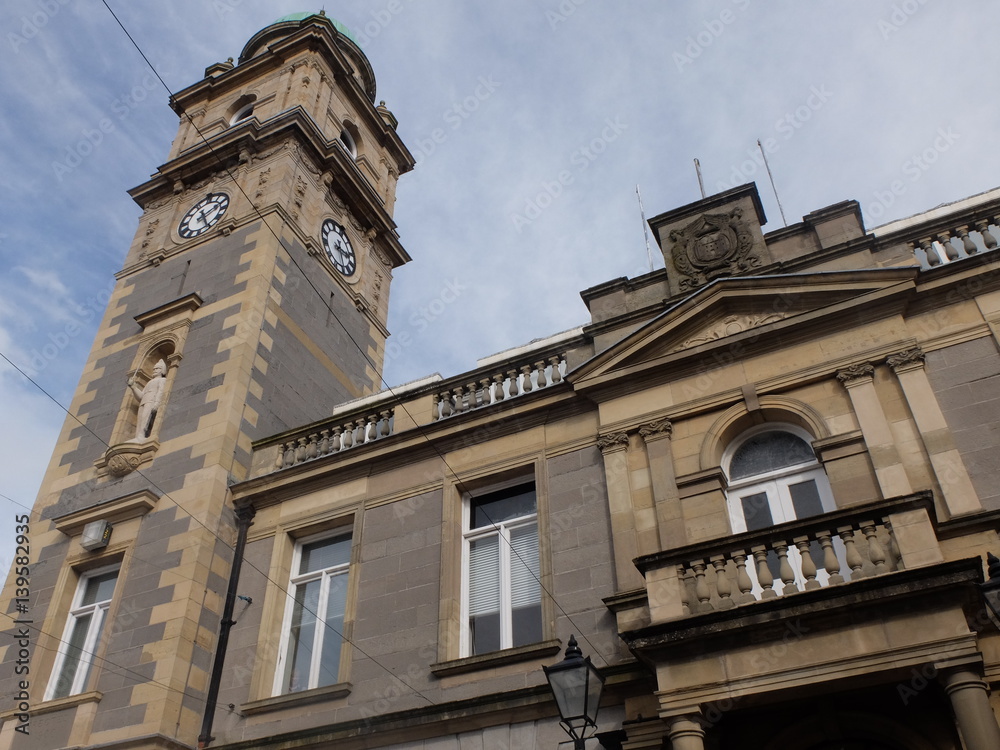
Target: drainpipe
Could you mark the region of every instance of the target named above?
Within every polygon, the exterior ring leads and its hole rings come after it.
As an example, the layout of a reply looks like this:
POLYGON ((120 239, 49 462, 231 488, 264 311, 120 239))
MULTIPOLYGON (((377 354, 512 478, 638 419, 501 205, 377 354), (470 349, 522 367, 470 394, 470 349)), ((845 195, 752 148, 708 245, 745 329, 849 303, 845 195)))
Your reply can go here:
POLYGON ((198 741, 199 748, 206 748, 214 738, 211 734, 231 627, 235 624, 232 618, 237 596, 237 590, 248 532, 255 514, 254 508, 249 506, 235 508, 237 523, 237 539, 234 551, 234 556, 220 628, 219 637, 210 680, 201 732, 198 741))

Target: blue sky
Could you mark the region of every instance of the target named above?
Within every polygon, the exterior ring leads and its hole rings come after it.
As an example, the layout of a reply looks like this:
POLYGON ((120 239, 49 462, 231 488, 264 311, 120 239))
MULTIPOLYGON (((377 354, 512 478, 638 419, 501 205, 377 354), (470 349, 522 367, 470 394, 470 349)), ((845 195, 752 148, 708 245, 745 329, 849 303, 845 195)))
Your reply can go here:
MULTIPOLYGON (((991 85, 1000 57, 995 38, 1000 6, 991 2, 727 0, 708 2, 549 0, 467 1, 359 0, 328 4, 325 12, 354 29, 375 70, 379 87, 419 165, 400 181, 396 211, 402 242, 414 260, 396 272, 391 294, 389 385, 437 371, 447 376, 473 367, 476 359, 588 321, 578 291, 618 276, 634 276, 649 270, 634 186, 640 185, 647 218, 699 197, 692 158, 700 158, 708 193, 756 179, 772 229, 782 226, 777 206, 756 152, 757 138, 765 144, 788 222, 844 199, 858 199, 869 227, 998 186, 1000 104, 991 85)), ((165 91, 99 0, 7 0, 0 11, 0 218, 0 352, 24 368, 62 405, 69 404, 113 280, 135 231, 139 211, 126 193, 163 163, 178 125, 165 91)), ((205 66, 238 54, 250 35, 282 14, 310 9, 299 4, 245 0, 109 1, 173 92, 201 79, 205 66)), ((0 541, 15 515, 32 504, 65 413, 32 384, 0 361, 0 495, 0 541)))

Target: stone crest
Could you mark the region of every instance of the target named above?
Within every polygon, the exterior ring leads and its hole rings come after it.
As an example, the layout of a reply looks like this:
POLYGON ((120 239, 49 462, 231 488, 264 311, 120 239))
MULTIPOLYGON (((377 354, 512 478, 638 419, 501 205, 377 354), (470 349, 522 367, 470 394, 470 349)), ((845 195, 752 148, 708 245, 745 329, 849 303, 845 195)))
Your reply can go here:
POLYGON ((676 270, 684 277, 680 281, 680 290, 685 291, 695 289, 719 277, 733 275, 748 271, 761 264, 761 259, 754 251, 754 238, 749 226, 743 219, 743 210, 737 207, 727 213, 707 214, 700 216, 682 229, 670 231, 669 238, 672 243, 671 256, 676 270))

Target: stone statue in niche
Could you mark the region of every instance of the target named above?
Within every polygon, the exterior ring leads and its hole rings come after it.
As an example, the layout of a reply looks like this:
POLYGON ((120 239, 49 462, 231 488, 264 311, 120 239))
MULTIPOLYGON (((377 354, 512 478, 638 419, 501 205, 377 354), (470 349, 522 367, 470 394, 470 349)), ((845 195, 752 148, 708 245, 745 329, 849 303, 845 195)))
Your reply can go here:
POLYGON ((153 376, 144 388, 139 388, 132 377, 128 379, 127 384, 139 402, 136 429, 134 441, 144 441, 150 436, 153 424, 162 403, 166 384, 167 365, 164 360, 160 359, 153 368, 153 376))

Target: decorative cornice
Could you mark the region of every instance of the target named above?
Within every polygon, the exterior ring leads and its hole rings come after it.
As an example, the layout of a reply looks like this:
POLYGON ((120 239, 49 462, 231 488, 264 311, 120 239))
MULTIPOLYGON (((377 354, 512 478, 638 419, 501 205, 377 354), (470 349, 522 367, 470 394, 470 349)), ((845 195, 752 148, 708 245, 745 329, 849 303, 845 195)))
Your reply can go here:
POLYGON ((668 419, 664 418, 639 427, 639 435, 647 442, 651 439, 656 439, 661 437, 665 437, 669 438, 672 434, 672 422, 668 419))
POLYGON ((925 359, 925 355, 921 348, 917 346, 889 356, 885 360, 887 365, 895 372, 899 372, 900 370, 913 369, 913 367, 922 367, 925 359))
POLYGON ((846 386, 860 380, 873 377, 874 373, 874 367, 868 363, 859 363, 849 366, 838 371, 836 374, 837 379, 846 386))
POLYGON ((624 450, 628 448, 629 442, 629 438, 627 432, 619 432, 601 436, 597 439, 597 445, 604 454, 618 450, 624 450))

